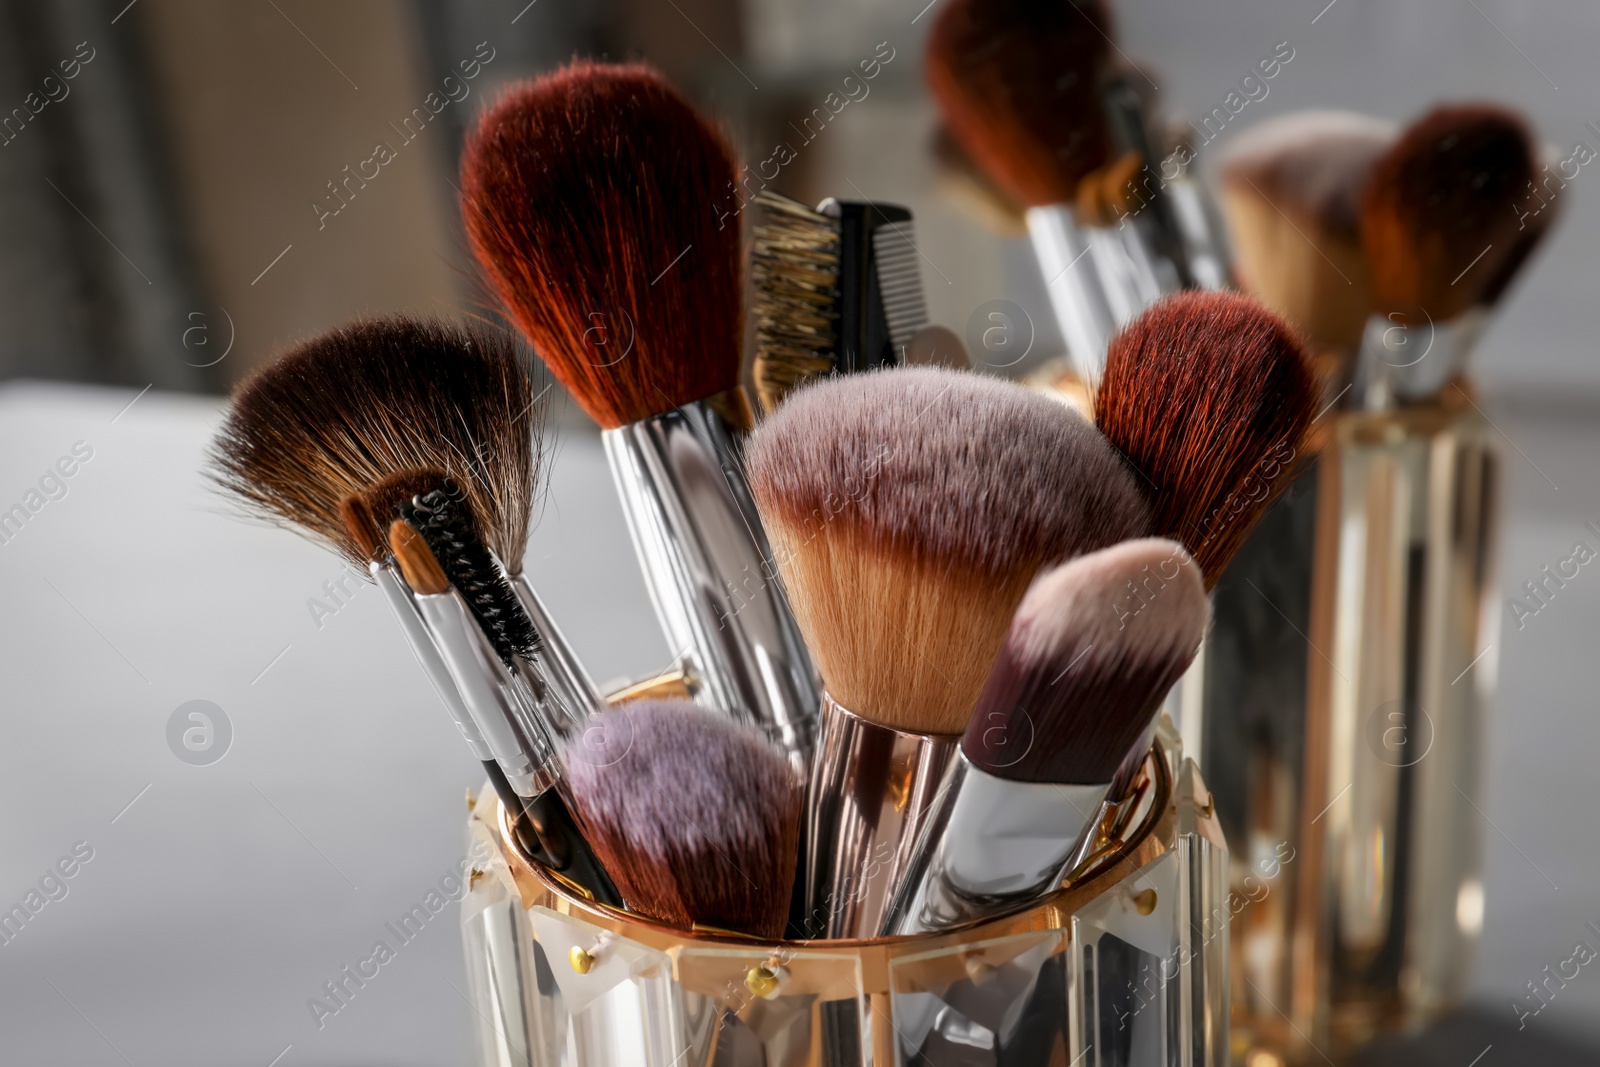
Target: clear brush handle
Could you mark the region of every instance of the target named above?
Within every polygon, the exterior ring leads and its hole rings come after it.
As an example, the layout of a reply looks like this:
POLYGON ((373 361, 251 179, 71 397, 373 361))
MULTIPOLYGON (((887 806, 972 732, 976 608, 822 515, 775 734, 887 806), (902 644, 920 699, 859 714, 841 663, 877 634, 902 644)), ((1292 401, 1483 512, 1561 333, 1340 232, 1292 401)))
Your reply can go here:
POLYGON ((692 686, 701 703, 759 727, 789 754, 797 770, 806 771, 814 737, 819 688, 806 648, 772 564, 771 552, 736 455, 736 444, 721 415, 704 400, 603 434, 603 440, 644 577, 670 648, 690 661, 692 686))

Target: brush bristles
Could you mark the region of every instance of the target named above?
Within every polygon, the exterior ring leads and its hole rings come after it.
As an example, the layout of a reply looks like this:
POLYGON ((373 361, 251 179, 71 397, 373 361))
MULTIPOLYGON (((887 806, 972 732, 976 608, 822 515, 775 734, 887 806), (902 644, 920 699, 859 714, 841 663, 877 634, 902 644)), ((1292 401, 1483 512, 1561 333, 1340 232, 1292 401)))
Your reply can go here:
POLYGON ((349 533, 340 502, 401 470, 436 467, 459 481, 484 525, 484 536, 502 558, 520 562, 525 548, 535 483, 540 412, 528 376, 508 339, 483 330, 397 318, 356 323, 302 344, 242 384, 210 452, 213 479, 257 515, 298 528, 335 548, 365 569, 369 546, 349 533))
POLYGON ((1473 306, 1502 278, 1504 262, 1517 253, 1520 205, 1537 167, 1532 139, 1523 117, 1506 109, 1484 105, 1440 106, 1409 127, 1389 152, 1376 163, 1362 206, 1361 230, 1380 312, 1399 313, 1410 326, 1451 319, 1473 306))
POLYGON ((529 658, 538 652, 538 635, 502 571, 479 536, 470 505, 458 485, 438 471, 407 472, 380 486, 372 496, 373 506, 397 507, 399 515, 423 537, 453 586, 459 592, 502 661, 510 668, 517 658, 529 658), (411 495, 401 496, 409 488, 411 495))
POLYGON ((1191 662, 1208 623, 1209 607, 1199 570, 1181 544, 1153 537, 1123 543, 1080 557, 1038 576, 1018 608, 961 744, 972 764, 993 775, 1015 781, 1090 784, 1110 781, 1167 693, 1191 662))
POLYGON ((902 367, 820 381, 796 391, 751 437, 745 457, 748 477, 795 615, 832 697, 858 715, 897 729, 954 735, 964 728, 1014 608, 1039 568, 1147 532, 1148 515, 1132 475, 1100 435, 1077 414, 1014 383, 949 369, 902 367))
POLYGON ((1227 147, 1221 166, 1221 179, 1224 185, 1239 185, 1256 193, 1298 222, 1314 224, 1316 231, 1358 242, 1360 202, 1374 164, 1394 142, 1398 131, 1395 123, 1353 112, 1335 111, 1308 111, 1285 114, 1252 127, 1227 147))
POLYGON ((1394 141, 1398 129, 1393 123, 1349 112, 1314 111, 1290 114, 1255 125, 1228 146, 1222 165, 1220 195, 1236 254, 1236 272, 1243 287, 1300 327, 1318 352, 1356 348, 1372 310, 1370 277, 1359 234, 1359 204, 1374 162, 1394 141))
POLYGON ((417 469, 397 472, 381 480, 364 491, 347 497, 341 503, 341 512, 346 530, 354 544, 372 560, 382 559, 391 553, 383 539, 394 520, 405 517, 405 508, 415 496, 433 491, 449 479, 439 470, 417 469))
POLYGON ((384 537, 384 527, 379 523, 377 515, 360 494, 350 494, 340 501, 339 509, 345 533, 354 552, 367 561, 380 561, 391 554, 384 537))
POLYGON ((1491 307, 1498 303, 1561 216, 1561 209, 1554 203, 1543 208, 1531 218, 1526 220, 1526 228, 1514 237, 1510 250, 1493 274, 1489 276, 1478 297, 1480 306, 1491 307))
POLYGON ((763 407, 770 412, 798 384, 833 371, 836 362, 840 236, 837 221, 767 190, 754 198, 758 213, 751 254, 752 308, 756 341, 753 375, 763 407))
POLYGON ((1316 409, 1318 389, 1312 365, 1298 336, 1284 321, 1247 296, 1224 293, 1185 293, 1166 298, 1142 314, 1112 340, 1094 407, 1096 422, 1109 441, 1142 473, 1153 509, 1152 534, 1184 543, 1199 563, 1208 588, 1212 587, 1272 498, 1288 484, 1316 409))
POLYGON ((601 427, 617 427, 730 389, 738 385, 742 345, 739 222, 731 190, 738 167, 726 140, 653 67, 579 62, 513 88, 483 114, 467 142, 461 169, 464 223, 474 251, 499 298, 558 379, 601 427))
POLYGON ((699 925, 767 938, 782 936, 797 860, 803 787, 781 752, 753 730, 683 700, 641 700, 596 715, 583 737, 562 753, 572 814, 631 910, 683 928, 699 925))
POLYGON ((947 129, 978 167, 1019 204, 1035 206, 1070 202, 1083 176, 1109 163, 1113 146, 1099 94, 1111 54, 1111 19, 1108 7, 1099 0, 948 0, 931 29, 926 56, 926 77, 947 129))

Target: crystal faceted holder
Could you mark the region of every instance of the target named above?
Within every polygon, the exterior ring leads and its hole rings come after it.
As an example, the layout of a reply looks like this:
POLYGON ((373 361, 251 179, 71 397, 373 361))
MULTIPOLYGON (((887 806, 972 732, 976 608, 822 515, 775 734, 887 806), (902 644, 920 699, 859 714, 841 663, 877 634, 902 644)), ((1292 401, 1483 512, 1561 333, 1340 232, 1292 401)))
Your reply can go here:
POLYGON ((1227 853, 1208 792, 1170 725, 1164 721, 1129 797, 1102 823, 1096 849, 1055 894, 1029 907, 942 933, 868 940, 770 941, 678 930, 576 897, 521 853, 508 836, 492 794, 485 794, 469 819, 470 844, 489 843, 491 858, 474 871, 461 916, 471 992, 485 1067, 867 1067, 958 1065, 969 1067, 1223 1067, 1227 1051, 1227 853))

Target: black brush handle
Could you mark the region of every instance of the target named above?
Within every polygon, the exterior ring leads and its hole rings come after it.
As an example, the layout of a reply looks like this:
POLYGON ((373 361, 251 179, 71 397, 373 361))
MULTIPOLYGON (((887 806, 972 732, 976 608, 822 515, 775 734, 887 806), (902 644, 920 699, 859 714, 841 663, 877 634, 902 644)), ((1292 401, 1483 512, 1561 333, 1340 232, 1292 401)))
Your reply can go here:
POLYGON ((837 366, 841 372, 854 372, 899 362, 892 344, 875 263, 874 232, 881 227, 911 221, 911 212, 899 206, 858 201, 829 200, 822 206, 822 213, 838 219, 840 232, 837 366))
POLYGON ((490 760, 481 764, 503 806, 513 815, 512 828, 517 844, 525 854, 547 868, 589 891, 597 902, 618 908, 624 907, 621 896, 577 828, 563 802, 553 788, 536 797, 521 797, 513 790, 497 762, 490 760))
POLYGON ((522 798, 522 810, 537 841, 537 849, 530 850, 530 854, 544 866, 589 891, 597 902, 619 909, 625 906, 620 894, 579 830, 565 804, 555 789, 548 789, 536 797, 522 798))

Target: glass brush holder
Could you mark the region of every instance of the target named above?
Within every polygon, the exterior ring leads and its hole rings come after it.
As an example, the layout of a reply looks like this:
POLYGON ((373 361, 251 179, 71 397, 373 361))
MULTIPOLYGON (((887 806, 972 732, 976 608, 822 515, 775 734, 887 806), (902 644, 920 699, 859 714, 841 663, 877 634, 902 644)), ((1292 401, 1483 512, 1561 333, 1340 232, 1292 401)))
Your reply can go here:
POLYGON ((1233 919, 1231 953, 1234 1062, 1252 1066, 1337 1062, 1379 1033, 1425 1024, 1461 1001, 1483 915, 1480 772, 1483 717, 1494 687, 1497 610, 1493 600, 1499 459, 1490 429, 1461 384, 1451 384, 1438 402, 1392 410, 1337 412, 1319 428, 1311 466, 1271 508, 1214 593, 1214 623, 1201 656, 1182 686, 1182 735, 1214 792, 1219 819, 1232 845, 1231 890, 1244 904, 1233 919), (1275 880, 1263 879, 1263 863, 1282 870, 1275 880))
POLYGON ((473 854, 491 856, 472 873, 461 913, 469 980, 485 1067, 887 1067, 914 1064, 1010 1067, 1222 1067, 1227 1048, 1227 853, 1208 791, 1165 720, 1128 796, 1109 808, 1093 853, 1054 895, 1024 909, 937 934, 855 941, 767 941, 670 927, 575 896, 524 854, 509 835, 492 792, 476 802, 468 824, 473 854))

